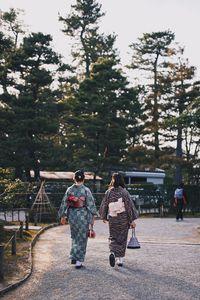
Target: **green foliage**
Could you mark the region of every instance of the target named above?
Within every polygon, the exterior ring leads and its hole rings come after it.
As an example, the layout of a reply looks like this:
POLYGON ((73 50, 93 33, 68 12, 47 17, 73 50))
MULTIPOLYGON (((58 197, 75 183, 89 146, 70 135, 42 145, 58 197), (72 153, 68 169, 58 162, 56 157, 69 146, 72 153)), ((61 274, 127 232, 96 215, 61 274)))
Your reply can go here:
POLYGON ((28 185, 28 184, 21 181, 17 179, 18 180, 13 181, 4 179, 0 181, 0 186, 4 185, 4 191, 0 198, 0 208, 4 209, 9 209, 22 207, 26 207, 27 205, 25 197, 28 185))
MULTIPOLYGON (((68 144, 71 151, 72 161, 78 162, 76 167, 83 167, 96 172, 117 165, 119 166, 126 152, 127 144, 132 139, 134 131, 128 129, 137 127, 137 121, 136 116, 140 115, 140 107, 137 98, 137 91, 129 87, 126 78, 122 75, 121 70, 116 67, 115 61, 106 59, 100 59, 93 66, 90 77, 85 79, 80 85, 80 87, 75 96, 75 101, 73 107, 73 117, 71 117, 71 135, 68 135, 68 144)), ((138 137, 134 136, 135 140, 138 137)))
MULTIPOLYGON (((56 80, 54 71, 59 68, 59 75, 63 72, 61 67, 62 63, 59 55, 54 52, 51 47, 52 37, 39 32, 40 33, 31 33, 24 38, 19 46, 13 42, 12 38, 6 39, 1 35, 4 42, 2 72, 0 70, 0 81, 3 91, 1 95, 2 103, 0 107, 0 113, 6 120, 5 124, 0 122, 0 134, 2 138, 0 144, 0 148, 5 150, 1 151, 0 160, 2 166, 15 168, 15 178, 23 179, 25 173, 26 180, 31 181, 30 172, 32 168, 35 172, 35 179, 38 178, 40 165, 43 168, 49 164, 50 156, 54 151, 53 136, 59 133, 59 122, 58 117, 61 110, 59 100, 61 94, 59 90, 52 87, 52 85, 56 80), (9 87, 13 87, 14 93, 9 92, 9 87)), ((12 11, 12 17, 9 19, 12 25, 16 20, 17 15, 12 11)), ((67 69, 63 68, 64 72, 67 69)))
MULTIPOLYGON (((151 149, 149 149, 145 146, 141 145, 138 143, 132 143, 128 148, 128 152, 123 162, 123 166, 125 170, 130 168, 130 166, 134 169, 140 169, 142 170, 149 167, 152 163, 153 150, 151 149)), ((140 133, 139 131, 138 135, 138 137, 140 133)))
MULTIPOLYGON (((8 12, 1 14, 0 49, 0 164, 5 170, 12 168, 15 178, 31 181, 30 169, 34 169, 36 181, 40 170, 71 170, 79 168, 110 175, 111 170, 121 170, 133 168, 160 167, 165 169, 171 177, 176 173, 191 181, 194 173, 194 166, 199 165, 199 90, 199 82, 193 82, 195 69, 182 56, 184 51, 174 45, 175 35, 170 31, 146 33, 130 46, 133 52, 130 69, 142 71, 139 81, 145 84, 133 88, 119 67, 118 51, 114 47, 116 35, 100 33, 99 22, 104 15, 98 2, 94 0, 77 0, 66 17, 58 18, 64 25, 63 32, 73 40, 72 54, 75 65, 63 64, 59 55, 52 50, 52 38, 49 34, 25 32, 20 18, 20 11, 12 9, 8 12)), ((13 178, 7 178, 2 172, 1 191, 4 192, 13 178)), ((15 199, 7 197, 4 202, 11 205, 15 199)))
POLYGON ((163 93, 162 86, 160 83, 160 79, 167 70, 167 63, 176 53, 176 51, 172 44, 175 38, 174 34, 170 31, 165 31, 161 32, 144 33, 142 37, 138 39, 138 42, 134 43, 129 47, 133 50, 132 58, 132 62, 129 67, 129 68, 141 70, 146 72, 148 79, 147 84, 145 84, 145 92, 143 95, 143 116, 142 118, 144 123, 143 136, 144 136, 143 141, 146 146, 154 149, 152 160, 152 165, 159 167, 160 147, 161 142, 160 137, 161 124, 162 104, 162 95, 163 93), (165 65, 163 64, 165 61, 165 65))
POLYGON ((165 142, 175 141, 176 145, 175 175, 175 180, 177 184, 183 179, 184 168, 187 174, 189 178, 190 174, 191 164, 192 159, 195 165, 198 154, 196 146, 198 142, 199 131, 194 118, 188 116, 192 114, 188 113, 193 105, 197 100, 199 96, 199 82, 194 83, 195 69, 193 66, 189 66, 188 61, 183 58, 184 49, 179 49, 179 58, 177 62, 169 66, 170 72, 164 76, 161 80, 165 93, 163 96, 164 109, 165 113, 163 115, 163 128, 165 128, 165 142))
POLYGON ((75 42, 72 50, 72 54, 74 59, 77 63, 78 68, 82 67, 86 71, 80 72, 89 77, 91 64, 96 62, 98 58, 102 57, 111 58, 116 58, 116 49, 112 49, 117 36, 110 34, 106 36, 105 34, 99 33, 99 29, 98 24, 101 18, 105 14, 101 10, 101 6, 97 1, 93 0, 77 0, 75 5, 71 5, 71 13, 65 18, 60 16, 59 20, 63 22, 64 26, 63 32, 68 36, 74 39, 75 42))
MULTIPOLYGON (((188 61, 183 58, 184 49, 176 46, 174 42, 175 36, 170 30, 161 32, 145 33, 138 41, 130 46, 133 52, 132 61, 129 68, 145 71, 148 77, 145 86, 145 91, 141 96, 143 100, 143 129, 142 133, 143 137, 143 142, 146 147, 145 161, 149 166, 175 170, 174 174, 176 182, 181 182, 185 171, 189 174, 191 167, 191 157, 195 165, 196 160, 199 155, 198 145, 198 138, 199 134, 197 126, 198 122, 198 109, 194 108, 194 117, 191 117, 193 109, 187 109, 192 107, 191 102, 196 103, 199 96, 199 83, 193 83, 195 69, 193 66, 189 66, 188 61), (189 166, 185 168, 186 163, 189 166)), ((131 154, 137 153, 137 148, 130 148, 131 154)))
POLYGON ((182 114, 179 119, 181 123, 183 123, 186 127, 193 126, 198 129, 200 129, 200 97, 199 95, 200 91, 199 86, 199 82, 197 82, 194 87, 197 93, 197 95, 187 107, 185 111, 182 114))
POLYGON ((175 34, 168 30, 168 31, 155 32, 149 33, 144 33, 142 37, 138 38, 138 42, 130 44, 130 47, 133 51, 132 62, 129 67, 135 69, 142 69, 150 72, 152 77, 154 72, 157 72, 157 68, 160 64, 159 59, 162 57, 169 57, 175 55, 176 49, 170 46, 175 38, 175 34))

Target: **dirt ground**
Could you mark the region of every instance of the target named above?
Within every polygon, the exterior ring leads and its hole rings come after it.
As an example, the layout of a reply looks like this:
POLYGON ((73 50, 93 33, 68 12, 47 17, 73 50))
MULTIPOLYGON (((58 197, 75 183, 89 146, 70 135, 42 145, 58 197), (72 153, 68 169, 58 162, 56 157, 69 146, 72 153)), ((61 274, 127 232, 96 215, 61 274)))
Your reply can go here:
POLYGON ((24 235, 24 236, 21 240, 17 239, 17 248, 16 250, 17 254, 12 256, 11 251, 11 246, 7 247, 4 253, 4 279, 0 281, 0 291, 5 288, 11 285, 16 283, 21 280, 29 274, 31 270, 31 260, 30 253, 31 241, 34 236, 37 232, 28 232, 30 233, 24 235))
MULTIPOLYGON (((177 241, 175 243, 182 242, 187 241, 193 243, 199 243, 200 233, 200 226, 197 226, 192 223, 194 220, 187 219, 183 222, 176 223, 174 219, 168 220, 163 219, 159 220, 155 219, 149 220, 147 219, 146 221, 138 225, 138 234, 141 240, 144 239, 148 240, 150 235, 152 240, 154 241, 155 237, 161 242, 165 234, 160 232, 161 228, 167 232, 170 230, 166 229, 170 225, 173 229, 176 227, 177 230, 172 230, 171 229, 169 237, 171 242, 177 241), (187 236, 187 232, 184 228, 192 228, 187 236), (158 226, 160 229, 158 234, 157 230, 158 226), (180 237, 176 237, 179 232, 180 237), (144 233, 149 230, 150 227, 150 232, 144 233), (151 226, 148 225, 149 221, 151 224, 151 226), (158 225, 157 222, 161 222, 158 225)), ((0 291, 7 287, 16 283, 26 277, 31 271, 31 260, 30 253, 31 242, 33 238, 38 232, 33 230, 28 233, 21 239, 17 241, 17 255, 11 255, 11 249, 8 249, 5 254, 4 275, 4 280, 0 281, 0 291)), ((97 230, 98 228, 98 224, 96 224, 97 230)))

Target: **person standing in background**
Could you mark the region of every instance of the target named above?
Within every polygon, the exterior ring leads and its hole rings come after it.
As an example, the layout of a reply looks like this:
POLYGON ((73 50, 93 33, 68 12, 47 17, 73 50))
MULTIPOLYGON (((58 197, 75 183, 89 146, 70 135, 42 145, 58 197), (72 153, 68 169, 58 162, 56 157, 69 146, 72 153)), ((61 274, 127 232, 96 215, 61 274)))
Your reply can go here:
POLYGON ((90 227, 93 227, 94 217, 97 213, 95 202, 92 194, 89 188, 84 185, 85 176, 83 171, 79 170, 74 173, 74 184, 67 189, 61 203, 58 215, 61 220, 61 224, 63 224, 66 217, 67 217, 70 227, 72 243, 71 248, 70 254, 71 264, 75 264, 75 267, 78 269, 82 267, 82 263, 85 258, 88 236, 88 231, 90 227))
POLYGON ((183 222, 183 209, 186 204, 186 196, 184 188, 184 184, 182 183, 180 183, 177 187, 174 193, 174 207, 176 207, 176 221, 179 221, 180 218, 183 222))
POLYGON ((109 243, 110 253, 109 258, 110 266, 114 267, 116 261, 118 266, 122 267, 127 245, 128 232, 129 228, 135 228, 136 225, 134 221, 138 216, 134 205, 127 190, 126 191, 122 175, 118 173, 113 173, 111 181, 109 188, 105 193, 105 195, 100 206, 99 213, 104 222, 108 221, 109 227, 109 243))

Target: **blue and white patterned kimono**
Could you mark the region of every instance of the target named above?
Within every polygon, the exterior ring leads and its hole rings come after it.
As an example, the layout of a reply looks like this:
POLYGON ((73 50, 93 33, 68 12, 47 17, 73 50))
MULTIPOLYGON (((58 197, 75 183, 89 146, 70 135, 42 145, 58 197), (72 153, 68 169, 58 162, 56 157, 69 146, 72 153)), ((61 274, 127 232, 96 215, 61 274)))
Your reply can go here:
POLYGON ((71 233, 72 242, 70 254, 70 258, 83 262, 85 257, 88 237, 88 233, 89 225, 92 222, 93 218, 97 213, 95 202, 92 194, 89 188, 83 185, 78 185, 74 184, 68 188, 64 196, 58 213, 59 217, 67 216, 70 227, 71 233), (68 206, 67 197, 72 194, 77 197, 85 197, 85 206, 80 208, 73 208, 68 206))

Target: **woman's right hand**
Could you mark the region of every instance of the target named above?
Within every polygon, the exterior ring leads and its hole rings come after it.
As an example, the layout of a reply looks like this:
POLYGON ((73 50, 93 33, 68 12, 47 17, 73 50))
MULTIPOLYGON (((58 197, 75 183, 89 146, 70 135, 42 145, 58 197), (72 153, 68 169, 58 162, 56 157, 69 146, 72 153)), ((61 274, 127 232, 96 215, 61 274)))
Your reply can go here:
POLYGON ((133 220, 130 224, 130 228, 135 228, 136 226, 136 224, 133 220))
POLYGON ((61 225, 63 225, 67 224, 66 219, 65 217, 61 217, 60 222, 61 225))

